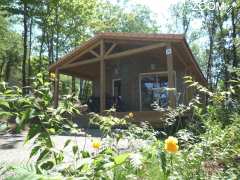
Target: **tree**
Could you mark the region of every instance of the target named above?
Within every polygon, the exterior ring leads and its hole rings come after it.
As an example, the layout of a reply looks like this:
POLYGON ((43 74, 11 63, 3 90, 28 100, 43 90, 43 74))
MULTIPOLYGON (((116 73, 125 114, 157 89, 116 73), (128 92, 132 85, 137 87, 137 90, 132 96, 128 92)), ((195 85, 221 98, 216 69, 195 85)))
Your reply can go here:
POLYGON ((91 24, 91 28, 93 32, 93 33, 100 32, 144 32, 153 33, 158 31, 159 27, 156 21, 153 17, 153 15, 151 11, 146 7, 142 5, 138 5, 132 6, 132 7, 129 11, 125 10, 127 9, 127 1, 126 3, 125 1, 126 5, 122 7, 117 4, 115 5, 108 3, 103 2, 98 5, 98 6, 96 10, 95 17, 94 16, 93 21, 91 24))
POLYGON ((190 1, 186 1, 188 2, 179 2, 170 6, 169 10, 172 16, 169 26, 171 30, 172 31, 178 33, 184 34, 187 37, 189 31, 191 31, 191 22, 195 20, 199 15, 199 12, 191 10, 194 3, 195 2, 190 1))
POLYGON ((18 68, 20 64, 22 56, 22 43, 21 36, 18 34, 10 30, 8 19, 1 14, 0 15, 0 35, 1 33, 0 42, 0 80, 2 80, 13 83, 17 83, 18 81, 18 77, 15 77, 19 75, 18 68), (14 67, 14 73, 12 73, 13 71, 12 71, 14 67))
POLYGON ((38 7, 38 1, 36 0, 2 0, 0 4, 0 9, 4 10, 11 14, 11 15, 20 17, 22 21, 23 29, 23 48, 22 67, 22 85, 23 89, 22 90, 24 95, 27 91, 26 86, 28 85, 27 82, 26 66, 27 62, 28 54, 27 56, 28 50, 28 35, 29 25, 29 21, 30 13, 33 17, 33 13, 31 12, 34 12, 36 7, 38 7))

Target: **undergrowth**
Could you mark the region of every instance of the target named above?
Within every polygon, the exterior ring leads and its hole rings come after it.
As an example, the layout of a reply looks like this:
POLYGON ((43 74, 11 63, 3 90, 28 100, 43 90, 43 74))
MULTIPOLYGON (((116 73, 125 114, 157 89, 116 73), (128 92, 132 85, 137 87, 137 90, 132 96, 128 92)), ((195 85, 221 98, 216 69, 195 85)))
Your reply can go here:
POLYGON ((29 157, 30 159, 35 158, 35 160, 23 165, 0 165, 0 173, 6 179, 116 179, 120 180, 127 179, 147 179, 151 180, 166 179, 240 179, 240 131, 239 94, 240 81, 237 77, 233 80, 229 91, 223 91, 219 89, 213 92, 193 81, 191 77, 186 77, 186 83, 193 88, 200 94, 208 95, 209 105, 205 107, 202 106, 198 98, 194 98, 187 106, 181 105, 174 110, 170 110, 167 117, 164 120, 166 126, 170 126, 175 123, 181 121, 178 116, 182 116, 186 111, 192 112, 192 116, 181 126, 176 131, 155 131, 147 122, 140 126, 129 123, 129 119, 135 118, 133 113, 121 119, 114 117, 112 110, 108 111, 106 116, 102 116, 97 114, 91 114, 91 123, 97 125, 103 133, 101 140, 93 142, 93 149, 84 149, 69 139, 64 143, 64 147, 60 150, 56 149, 51 137, 54 134, 58 134, 66 130, 77 133, 79 130, 69 117, 80 113, 73 97, 66 97, 65 101, 56 109, 51 108, 52 104, 50 84, 44 80, 42 76, 38 75, 31 95, 23 97, 17 87, 9 87, 3 83, 1 87, 0 114, 7 124, 14 119, 17 131, 21 131, 26 126, 30 127, 25 142, 33 141, 33 147, 29 157), (65 161, 65 148, 71 148, 72 158, 71 164, 65 161), (121 142, 128 143, 128 148, 121 150, 121 142), (115 129, 120 126, 125 128, 115 129))

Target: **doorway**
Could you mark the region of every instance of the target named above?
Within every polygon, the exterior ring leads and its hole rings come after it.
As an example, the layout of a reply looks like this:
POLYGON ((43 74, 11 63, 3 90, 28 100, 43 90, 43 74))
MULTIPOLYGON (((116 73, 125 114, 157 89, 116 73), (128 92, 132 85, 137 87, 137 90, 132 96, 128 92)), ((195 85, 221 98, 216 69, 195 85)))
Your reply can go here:
POLYGON ((117 97, 121 96, 121 79, 113 79, 112 82, 112 95, 113 97, 117 97))

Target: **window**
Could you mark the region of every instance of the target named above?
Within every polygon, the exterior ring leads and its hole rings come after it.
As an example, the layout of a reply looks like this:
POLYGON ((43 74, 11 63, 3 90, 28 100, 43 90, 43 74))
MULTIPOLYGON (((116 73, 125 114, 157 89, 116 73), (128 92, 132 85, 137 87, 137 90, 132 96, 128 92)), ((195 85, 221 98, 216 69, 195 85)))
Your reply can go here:
POLYGON ((168 84, 168 80, 167 73, 165 72, 157 72, 155 73, 148 73, 140 74, 139 84, 140 88, 140 110, 145 111, 153 110, 153 104, 157 105, 163 108, 167 107, 168 103, 168 94, 167 90, 168 84))

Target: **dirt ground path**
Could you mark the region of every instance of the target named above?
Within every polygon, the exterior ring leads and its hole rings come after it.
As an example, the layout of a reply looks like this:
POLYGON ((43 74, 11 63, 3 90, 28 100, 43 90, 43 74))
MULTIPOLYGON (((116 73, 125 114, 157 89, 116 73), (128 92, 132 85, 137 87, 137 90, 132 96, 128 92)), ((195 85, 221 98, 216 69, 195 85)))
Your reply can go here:
MULTIPOLYGON (((24 143, 24 138, 25 140, 26 133, 22 133, 24 134, 12 135, 13 134, 0 135, 0 165, 3 164, 16 164, 25 163, 29 160, 29 156, 31 149, 33 145, 30 141, 30 143, 24 143)), ((58 135, 52 136, 52 139, 57 149, 63 149, 64 143, 69 139, 71 139, 73 144, 76 143, 82 148, 85 148, 91 151, 91 149, 93 150, 92 146, 91 146, 93 138, 94 139, 99 139, 99 133, 95 132, 92 132, 93 136, 85 138, 85 136, 84 135, 72 136, 66 136, 58 135)), ((66 148, 66 152, 67 154, 71 154, 71 150, 70 148, 66 148)))
MULTIPOLYGON (((8 134, 4 135, 0 135, 0 165, 6 165, 23 164, 28 162, 31 149, 33 145, 32 143, 24 143, 24 138, 25 140, 26 133, 22 133, 24 134, 16 135, 8 134)), ((52 139, 55 145, 56 149, 60 150, 63 149, 64 143, 69 139, 73 140, 71 142, 72 144, 76 144, 81 148, 93 152, 94 150, 92 147, 92 141, 95 139, 100 139, 100 134, 98 130, 89 130, 91 131, 87 133, 91 135, 90 137, 86 137, 82 134, 77 136, 72 136, 56 135, 52 136, 52 139)), ((70 145, 69 147, 65 149, 64 154, 65 152, 66 161, 68 161, 73 158, 72 157, 72 150, 70 145)), ((128 143, 125 141, 127 140, 123 140, 118 143, 119 147, 117 148, 124 150, 128 149, 128 143)))

